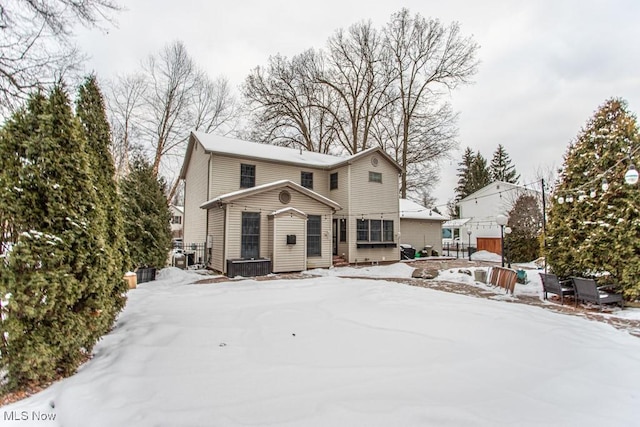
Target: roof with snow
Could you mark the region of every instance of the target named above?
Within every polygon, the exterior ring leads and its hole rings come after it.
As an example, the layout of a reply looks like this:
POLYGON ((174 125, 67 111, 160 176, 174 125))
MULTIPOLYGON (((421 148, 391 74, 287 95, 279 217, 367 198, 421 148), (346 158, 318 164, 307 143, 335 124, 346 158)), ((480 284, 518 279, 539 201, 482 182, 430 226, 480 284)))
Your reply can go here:
POLYGON ((496 194, 507 194, 513 191, 515 194, 524 193, 531 193, 540 192, 539 190, 522 186, 520 185, 502 181, 495 181, 482 188, 462 199, 458 203, 462 202, 490 196, 496 194))
POLYGON ((183 214, 184 214, 184 206, 180 206, 171 204, 170 207, 174 209, 183 214))
POLYGON ((262 160, 271 162, 282 163, 325 169, 330 169, 350 163, 359 158, 377 152, 391 163, 399 172, 403 169, 383 150, 379 147, 373 147, 353 155, 344 156, 319 153, 305 150, 247 141, 195 131, 191 134, 180 176, 181 180, 185 178, 187 165, 193 150, 194 141, 199 142, 207 152, 248 159, 262 160))
POLYGON ((199 206, 202 209, 209 209, 217 205, 230 203, 236 200, 252 195, 261 193, 265 191, 286 187, 288 187, 322 203, 336 210, 342 210, 341 206, 337 203, 329 198, 325 197, 314 191, 306 188, 290 180, 281 180, 224 194, 205 202, 199 206))
POLYGON ((447 221, 443 224, 443 228, 459 228, 463 226, 468 222, 469 222, 471 218, 463 218, 459 219, 452 219, 447 221))
POLYGON ((417 203, 407 199, 400 199, 399 203, 400 209, 400 218, 427 220, 438 221, 446 221, 447 218, 437 213, 431 209, 423 206, 417 203))
POLYGON ((272 212, 270 215, 273 216, 278 216, 289 213, 290 214, 295 214, 301 217, 307 217, 307 214, 303 212, 298 209, 291 207, 287 207, 272 212))

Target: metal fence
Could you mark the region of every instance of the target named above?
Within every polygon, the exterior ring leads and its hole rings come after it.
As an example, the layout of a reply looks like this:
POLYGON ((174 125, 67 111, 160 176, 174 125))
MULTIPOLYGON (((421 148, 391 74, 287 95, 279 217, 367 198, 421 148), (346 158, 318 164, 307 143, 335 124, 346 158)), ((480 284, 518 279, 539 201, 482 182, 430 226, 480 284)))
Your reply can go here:
POLYGON ((454 256, 457 258, 465 258, 469 259, 472 254, 477 251, 477 246, 470 245, 458 242, 452 243, 447 242, 443 244, 443 256, 453 257, 454 256))
POLYGON ((174 244, 174 251, 179 251, 183 253, 186 258, 187 267, 193 266, 196 267, 204 267, 208 264, 210 257, 210 249, 206 247, 206 243, 181 243, 179 244, 174 244))

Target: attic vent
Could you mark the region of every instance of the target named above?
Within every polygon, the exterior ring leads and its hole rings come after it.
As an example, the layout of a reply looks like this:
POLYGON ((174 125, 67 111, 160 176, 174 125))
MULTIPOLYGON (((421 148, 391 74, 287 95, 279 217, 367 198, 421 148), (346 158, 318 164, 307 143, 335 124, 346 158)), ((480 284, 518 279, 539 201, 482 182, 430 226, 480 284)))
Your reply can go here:
POLYGON ((279 201, 283 204, 287 204, 290 202, 291 198, 291 196, 289 192, 285 190, 284 190, 279 193, 279 201))
POLYGON ((379 163, 379 161, 377 157, 373 157, 372 156, 371 161, 372 166, 377 167, 379 163))

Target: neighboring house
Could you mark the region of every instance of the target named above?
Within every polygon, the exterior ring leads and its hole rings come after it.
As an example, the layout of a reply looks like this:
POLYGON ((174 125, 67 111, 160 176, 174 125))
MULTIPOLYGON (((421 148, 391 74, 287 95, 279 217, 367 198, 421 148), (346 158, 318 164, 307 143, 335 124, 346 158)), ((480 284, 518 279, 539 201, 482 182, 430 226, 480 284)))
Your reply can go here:
MULTIPOLYGON (((460 218, 458 222, 459 237, 462 242, 467 243, 469 237, 472 246, 477 246, 478 250, 486 250, 496 253, 500 253, 500 227, 496 221, 497 214, 507 215, 519 197, 526 194, 536 197, 540 197, 540 192, 529 188, 501 181, 496 181, 471 194, 458 202, 460 213, 460 218), (466 234, 470 229, 471 235, 466 234)), ((442 228, 446 230, 449 224, 445 223, 442 228)))
POLYGON ((171 230, 172 238, 183 238, 183 226, 184 206, 178 206, 171 204, 169 205, 172 216, 170 223, 171 225, 171 230))
POLYGON ((255 261, 269 258, 272 272, 299 271, 311 268, 332 266, 334 256, 339 256, 349 263, 399 260, 399 205, 398 178, 402 168, 380 148, 372 148, 350 156, 343 157, 239 140, 192 131, 180 176, 185 181, 184 244, 206 242, 208 266, 223 273, 238 260, 255 261))
POLYGON ((410 245, 418 250, 422 250, 429 247, 440 255, 442 254, 442 224, 448 219, 432 210, 407 199, 400 199, 400 209, 401 243, 410 245))

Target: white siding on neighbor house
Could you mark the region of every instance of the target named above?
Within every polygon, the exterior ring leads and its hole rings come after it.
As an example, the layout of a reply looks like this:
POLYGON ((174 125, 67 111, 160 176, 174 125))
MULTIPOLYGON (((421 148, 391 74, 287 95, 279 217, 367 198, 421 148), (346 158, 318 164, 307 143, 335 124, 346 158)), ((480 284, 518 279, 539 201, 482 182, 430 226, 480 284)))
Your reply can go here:
POLYGON ((210 267, 215 270, 220 272, 224 272, 224 243, 225 239, 224 232, 225 206, 220 207, 215 207, 208 210, 209 219, 208 222, 209 227, 208 234, 211 239, 211 252, 210 267))
POLYGON ((309 215, 322 215, 322 231, 323 235, 321 249, 322 257, 308 257, 307 262, 307 268, 326 267, 331 266, 332 259, 331 254, 331 229, 332 209, 325 205, 289 187, 285 187, 267 191, 240 199, 228 205, 227 240, 226 259, 232 259, 241 258, 241 234, 242 212, 256 212, 261 213, 260 235, 260 257, 269 257, 272 250, 269 245, 269 214, 285 207, 293 207, 309 215), (291 200, 287 205, 283 205, 279 200, 278 196, 284 188, 291 194, 291 200))
POLYGON ((405 244, 409 244, 418 250, 422 250, 425 246, 430 245, 432 249, 437 251, 439 255, 442 255, 442 232, 441 221, 434 221, 415 219, 409 219, 404 218, 400 219, 401 233, 400 241, 405 244))
POLYGON ((300 216, 284 214, 270 220, 273 226, 273 231, 269 237, 273 236, 272 264, 273 273, 302 271, 306 269, 306 218, 300 216), (296 235, 296 244, 286 244, 287 235, 296 235))
POLYGON ((399 213, 399 175, 397 168, 386 160, 379 152, 358 159, 351 165, 349 174, 350 196, 348 226, 348 235, 349 247, 347 260, 352 263, 358 262, 383 261, 395 261, 400 259, 400 252, 399 247, 391 248, 357 248, 356 220, 361 218, 390 220, 394 220, 394 243, 399 244, 397 234, 400 230, 399 213), (382 183, 369 181, 369 171, 382 173, 382 183), (378 157, 378 166, 374 167, 371 161, 373 157, 378 157))
POLYGON ((209 155, 205 153, 203 147, 195 141, 188 168, 185 175, 185 201, 183 223, 183 240, 184 244, 189 244, 194 243, 201 244, 205 242, 206 238, 206 228, 207 214, 206 210, 200 209, 200 205, 208 200, 207 188, 209 155))
MULTIPOLYGON (((465 227, 472 231, 471 238, 471 244, 475 246, 477 237, 485 237, 500 238, 500 229, 495 220, 496 216, 500 214, 507 215, 519 197, 525 194, 529 194, 535 197, 539 196, 538 192, 521 187, 513 184, 501 182, 494 182, 468 197, 460 201, 458 204, 460 208, 460 218, 470 218, 465 227)), ((466 243, 468 243, 466 233, 462 230, 460 238, 466 243)))
POLYGON ((241 164, 255 165, 255 184, 256 186, 282 180, 289 180, 301 185, 301 171, 313 172, 313 186, 312 190, 326 197, 330 197, 328 194, 328 176, 327 172, 321 169, 315 169, 311 168, 237 158, 214 154, 211 164, 211 175, 213 178, 210 183, 209 200, 221 195, 240 190, 240 176, 241 164))

